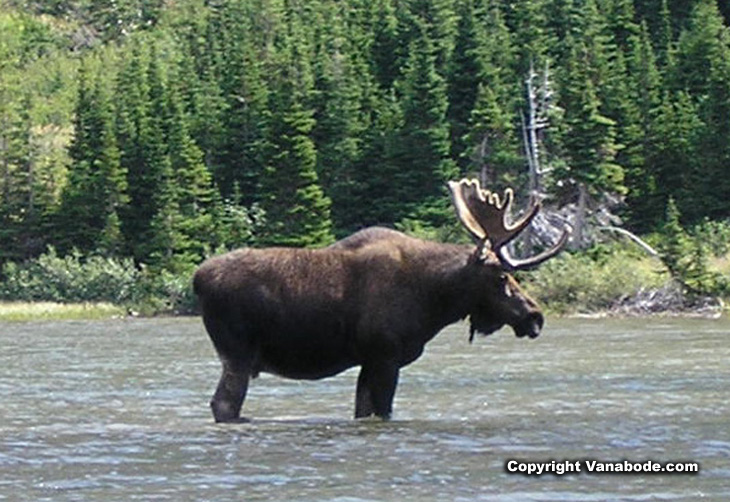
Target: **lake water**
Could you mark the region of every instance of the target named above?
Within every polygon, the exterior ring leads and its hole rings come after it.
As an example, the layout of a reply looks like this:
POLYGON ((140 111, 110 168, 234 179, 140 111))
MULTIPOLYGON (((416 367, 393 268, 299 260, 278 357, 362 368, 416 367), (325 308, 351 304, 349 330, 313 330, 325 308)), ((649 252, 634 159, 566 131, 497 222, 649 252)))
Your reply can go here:
POLYGON ((633 319, 625 320, 549 320, 542 336, 535 340, 516 339, 507 329, 469 345, 466 325, 451 326, 432 341, 421 359, 402 371, 392 422, 352 420, 356 370, 318 382, 297 382, 264 375, 252 383, 243 413, 254 418, 251 424, 215 425, 207 404, 219 377, 219 364, 199 318, 0 324, 0 501, 198 501, 202 500, 331 501, 605 501, 730 501, 730 322, 726 320, 633 319), (506 473, 504 464, 511 459, 526 461, 687 461, 700 463, 700 474, 581 474, 529 476, 506 473))

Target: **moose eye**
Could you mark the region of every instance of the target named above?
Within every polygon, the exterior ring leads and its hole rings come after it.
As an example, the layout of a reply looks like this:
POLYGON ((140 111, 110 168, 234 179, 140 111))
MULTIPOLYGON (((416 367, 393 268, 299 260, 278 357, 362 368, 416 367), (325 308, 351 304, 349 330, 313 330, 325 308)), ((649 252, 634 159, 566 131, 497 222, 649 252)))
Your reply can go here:
POLYGON ((504 289, 504 293, 507 297, 511 297, 513 294, 511 289, 510 286, 507 275, 503 274, 500 277, 500 284, 503 289, 504 289))

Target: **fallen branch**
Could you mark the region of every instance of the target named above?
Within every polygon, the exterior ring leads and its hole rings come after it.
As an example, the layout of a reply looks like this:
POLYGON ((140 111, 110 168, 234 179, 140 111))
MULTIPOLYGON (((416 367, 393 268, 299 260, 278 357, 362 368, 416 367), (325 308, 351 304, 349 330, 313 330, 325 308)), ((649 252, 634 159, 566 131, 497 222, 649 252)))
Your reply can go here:
POLYGON ((658 257, 659 253, 651 246, 639 237, 631 232, 623 228, 612 226, 605 226, 596 228, 599 230, 608 231, 612 231, 618 233, 627 237, 642 248, 649 254, 654 257, 658 257))

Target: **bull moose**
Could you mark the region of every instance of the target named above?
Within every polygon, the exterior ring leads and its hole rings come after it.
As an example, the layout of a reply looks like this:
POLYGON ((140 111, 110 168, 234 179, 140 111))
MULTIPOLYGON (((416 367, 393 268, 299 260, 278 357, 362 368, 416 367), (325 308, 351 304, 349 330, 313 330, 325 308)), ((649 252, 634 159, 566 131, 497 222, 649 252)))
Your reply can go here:
POLYGON ((541 207, 534 199, 519 220, 509 225, 506 220, 514 193, 508 188, 502 196, 481 188, 476 179, 448 183, 458 218, 478 243, 476 247, 432 242, 411 237, 396 231, 379 227, 367 228, 322 249, 269 248, 265 249, 240 249, 206 260, 195 273, 194 286, 206 328, 222 363, 222 375, 210 404, 216 422, 241 422, 240 414, 250 380, 263 371, 294 379, 322 379, 360 365, 356 389, 355 418, 374 416, 389 419, 400 370, 423 354, 425 344, 446 326, 469 316, 472 331, 487 335, 508 323, 518 337, 537 338, 545 320, 537 304, 518 285, 509 272, 534 267, 557 254, 564 247, 570 233, 567 227, 555 246, 533 257, 520 260, 510 257, 506 245, 528 226, 541 207))

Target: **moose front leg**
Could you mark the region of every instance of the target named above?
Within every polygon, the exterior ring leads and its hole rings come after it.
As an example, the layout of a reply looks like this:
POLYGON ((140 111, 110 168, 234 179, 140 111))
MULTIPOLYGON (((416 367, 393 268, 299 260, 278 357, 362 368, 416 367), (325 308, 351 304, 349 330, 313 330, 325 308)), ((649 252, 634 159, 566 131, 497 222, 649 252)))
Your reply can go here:
POLYGON ((363 418, 374 414, 375 410, 372 400, 372 397, 369 386, 367 382, 366 372, 363 366, 360 372, 358 378, 356 391, 355 418, 363 418))
POLYGON ((399 375, 399 368, 396 363, 388 361, 380 361, 372 363, 367 363, 362 366, 357 382, 355 418, 362 418, 375 415, 385 420, 389 420, 392 413, 392 406, 399 375))

